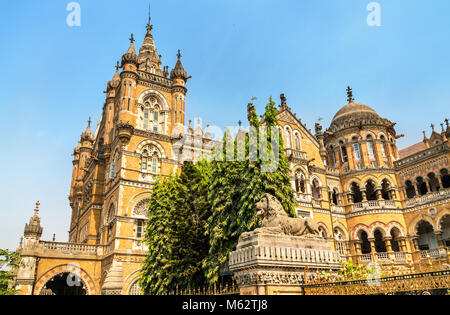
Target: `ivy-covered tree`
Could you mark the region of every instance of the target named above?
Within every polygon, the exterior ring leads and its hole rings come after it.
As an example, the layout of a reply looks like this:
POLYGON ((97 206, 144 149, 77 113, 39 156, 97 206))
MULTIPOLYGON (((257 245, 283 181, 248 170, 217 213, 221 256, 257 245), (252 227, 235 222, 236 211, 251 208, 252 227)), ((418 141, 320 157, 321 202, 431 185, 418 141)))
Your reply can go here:
POLYGON ((258 119, 254 107, 250 105, 248 115, 250 126, 256 133, 256 138, 246 134, 245 139, 245 159, 241 161, 226 161, 227 151, 232 150, 237 158, 238 142, 234 142, 234 146, 225 147, 223 162, 219 161, 213 162, 212 180, 208 197, 212 210, 212 215, 208 221, 209 253, 203 264, 208 282, 213 283, 218 281, 220 267, 226 263, 230 252, 234 250, 241 234, 256 229, 260 224, 260 219, 256 216, 255 205, 265 193, 269 193, 278 198, 286 211, 290 216, 295 217, 293 191, 289 178, 289 164, 285 155, 281 135, 278 131, 278 141, 271 142, 276 135, 271 127, 276 129, 279 124, 276 117, 278 112, 271 97, 262 117, 264 128, 260 129, 261 123, 258 119), (267 145, 263 146, 262 136, 266 138, 267 145))
POLYGON ((17 294, 17 291, 11 288, 10 289, 10 284, 13 279, 13 274, 18 268, 20 266, 21 260, 19 253, 6 250, 0 249, 0 295, 13 295, 17 294))
POLYGON ((185 290, 189 288, 196 288, 204 285, 205 281, 202 263, 208 251, 208 240, 205 234, 206 226, 206 221, 210 215, 210 208, 207 201, 207 193, 209 182, 210 166, 209 162, 200 162, 196 164, 186 162, 180 175, 160 180, 155 186, 149 205, 148 219, 145 241, 149 248, 149 253, 145 261, 141 274, 140 285, 144 294, 164 294, 178 290, 185 290))

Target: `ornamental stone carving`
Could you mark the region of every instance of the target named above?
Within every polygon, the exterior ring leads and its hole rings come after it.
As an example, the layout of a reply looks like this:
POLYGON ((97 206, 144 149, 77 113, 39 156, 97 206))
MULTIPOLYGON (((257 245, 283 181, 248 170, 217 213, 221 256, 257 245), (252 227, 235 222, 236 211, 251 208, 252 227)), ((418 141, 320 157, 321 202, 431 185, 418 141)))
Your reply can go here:
POLYGON ((295 236, 320 236, 319 226, 310 218, 289 218, 278 199, 269 194, 265 194, 262 198, 261 201, 256 204, 257 215, 263 218, 262 227, 255 230, 255 231, 243 234, 241 238, 245 238, 252 234, 269 234, 295 236))
POLYGON ((145 198, 136 203, 135 207, 133 209, 132 215, 135 216, 146 216, 147 214, 148 209, 148 205, 150 201, 150 198, 145 198))

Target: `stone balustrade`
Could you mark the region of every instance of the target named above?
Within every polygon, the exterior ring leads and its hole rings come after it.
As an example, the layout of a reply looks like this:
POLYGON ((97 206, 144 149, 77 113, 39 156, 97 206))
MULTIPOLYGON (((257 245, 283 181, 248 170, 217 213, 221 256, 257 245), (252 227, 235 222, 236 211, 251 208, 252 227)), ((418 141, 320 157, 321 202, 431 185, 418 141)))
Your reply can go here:
POLYGON ((411 207, 420 205, 442 199, 450 197, 450 188, 446 188, 448 189, 442 189, 438 191, 425 194, 425 195, 415 197, 406 201, 406 207, 411 207))
POLYGON ((358 203, 352 205, 352 210, 355 211, 366 210, 371 209, 369 210, 376 209, 395 209, 397 208, 394 201, 392 200, 375 200, 371 201, 367 201, 358 203))
POLYGON ((421 260, 422 259, 427 259, 428 257, 433 258, 443 258, 447 257, 447 250, 444 248, 440 248, 438 249, 434 249, 430 250, 420 251, 421 260))
POLYGON ((290 149, 286 149, 285 151, 288 158, 291 158, 299 160, 307 160, 307 153, 302 151, 290 149))
POLYGON ((104 251, 103 252, 104 246, 102 245, 95 245, 79 244, 56 242, 49 242, 41 241, 39 244, 44 252, 49 253, 61 254, 68 255, 79 255, 98 256, 102 256, 104 251))
POLYGON ((345 212, 344 207, 335 205, 331 205, 331 210, 333 213, 344 214, 345 212))

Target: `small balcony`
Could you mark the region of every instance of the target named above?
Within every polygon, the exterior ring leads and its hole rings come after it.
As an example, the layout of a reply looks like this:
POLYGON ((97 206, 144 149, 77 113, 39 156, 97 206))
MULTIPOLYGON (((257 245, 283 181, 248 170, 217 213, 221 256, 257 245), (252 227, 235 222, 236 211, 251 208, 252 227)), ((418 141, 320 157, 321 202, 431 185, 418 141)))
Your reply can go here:
POLYGON ((289 160, 300 160, 304 161, 307 160, 307 153, 302 151, 291 149, 286 149, 285 151, 287 156, 289 160))
POLYGON ((352 207, 352 211, 370 210, 377 209, 395 209, 397 208, 394 201, 392 200, 373 200, 371 201, 367 201, 353 204, 352 207))
POLYGON ((415 197, 406 201, 406 207, 412 207, 417 206, 442 199, 449 198, 450 196, 450 188, 446 188, 448 189, 442 189, 438 191, 425 194, 425 195, 415 197))

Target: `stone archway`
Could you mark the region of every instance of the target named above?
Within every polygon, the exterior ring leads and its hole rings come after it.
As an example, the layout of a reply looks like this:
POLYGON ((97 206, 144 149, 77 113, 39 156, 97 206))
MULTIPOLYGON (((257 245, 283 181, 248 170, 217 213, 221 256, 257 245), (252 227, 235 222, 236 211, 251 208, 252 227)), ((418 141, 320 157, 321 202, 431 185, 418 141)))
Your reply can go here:
POLYGON ((56 266, 45 273, 37 282, 34 291, 36 295, 95 295, 95 286, 92 280, 88 274, 78 266, 76 265, 67 264, 67 265, 56 266))
POLYGON ((64 295, 62 296, 70 295, 68 296, 77 295, 87 295, 87 289, 84 283, 80 280, 78 276, 70 273, 71 272, 64 272, 59 274, 58 274, 49 279, 40 292, 40 295, 64 295))

